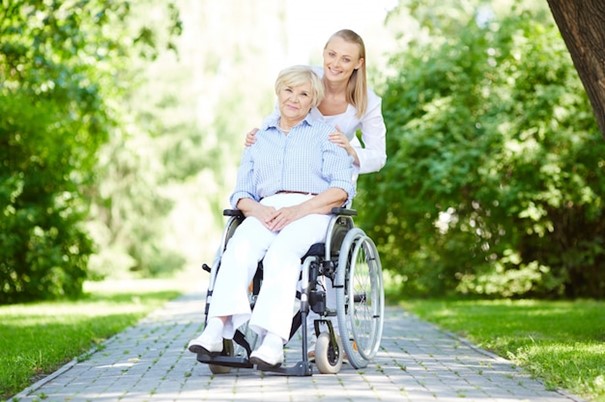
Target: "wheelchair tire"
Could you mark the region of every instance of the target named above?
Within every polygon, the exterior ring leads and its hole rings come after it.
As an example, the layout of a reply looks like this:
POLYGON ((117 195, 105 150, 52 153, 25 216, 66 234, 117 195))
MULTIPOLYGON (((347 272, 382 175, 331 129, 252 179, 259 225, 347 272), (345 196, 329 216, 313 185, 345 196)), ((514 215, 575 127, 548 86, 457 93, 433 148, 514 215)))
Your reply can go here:
POLYGON ((330 336, 328 332, 322 332, 317 339, 315 347, 315 363, 319 372, 322 374, 335 374, 339 372, 342 366, 344 349, 340 337, 336 337, 337 344, 335 348, 330 341, 330 336))
MULTIPOLYGON (((234 356, 234 345, 233 340, 229 339, 223 339, 223 350, 222 355, 227 356, 234 356)), ((230 373, 231 367, 212 364, 209 364, 210 371, 214 374, 226 374, 230 373)))
POLYGON ((351 365, 356 369, 366 367, 369 361, 374 358, 380 346, 383 328, 384 316, 384 294, 381 265, 378 253, 374 243, 360 228, 353 228, 347 235, 343 241, 335 280, 338 326, 344 349, 351 365))

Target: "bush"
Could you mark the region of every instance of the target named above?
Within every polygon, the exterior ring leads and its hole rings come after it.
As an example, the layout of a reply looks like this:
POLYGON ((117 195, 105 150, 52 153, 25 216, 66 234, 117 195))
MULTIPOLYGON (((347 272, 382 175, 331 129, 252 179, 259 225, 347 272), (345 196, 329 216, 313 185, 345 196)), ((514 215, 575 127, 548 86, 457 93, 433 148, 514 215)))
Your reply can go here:
POLYGON ((0 157, 0 303, 78 296, 82 291, 82 284, 88 273, 88 261, 94 247, 83 226, 87 219, 95 182, 98 151, 108 141, 111 131, 118 126, 116 107, 130 81, 121 76, 130 68, 128 60, 135 51, 154 57, 153 31, 144 27, 135 32, 125 21, 130 12, 130 1, 91 0, 77 3, 57 1, 35 2, 3 2, 3 14, 0 20, 0 157))
POLYGON ((5 89, 0 92, 0 137, 3 143, 0 149, 0 159, 2 166, 0 177, 0 280, 1 286, 0 303, 4 303, 69 296, 76 297, 81 293, 81 285, 86 276, 88 257, 92 250, 92 243, 81 227, 81 223, 86 214, 86 204, 82 201, 80 188, 86 185, 90 179, 90 163, 93 159, 97 141, 87 135, 103 135, 95 130, 86 132, 81 123, 68 117, 74 110, 62 110, 53 100, 41 98, 35 99, 24 89, 12 91, 5 89))
POLYGON ((439 12, 422 14, 424 8, 412 8, 426 37, 410 40, 408 49, 392 58, 392 67, 398 74, 387 80, 383 98, 383 109, 388 130, 387 139, 388 163, 379 174, 360 178, 358 208, 364 211, 359 220, 378 244, 385 268, 401 274, 403 290, 408 295, 478 295, 492 297, 605 297, 604 198, 605 192, 605 143, 598 130, 587 99, 556 26, 546 13, 528 12, 515 7, 506 16, 482 20, 474 16, 451 20, 439 19, 439 12))

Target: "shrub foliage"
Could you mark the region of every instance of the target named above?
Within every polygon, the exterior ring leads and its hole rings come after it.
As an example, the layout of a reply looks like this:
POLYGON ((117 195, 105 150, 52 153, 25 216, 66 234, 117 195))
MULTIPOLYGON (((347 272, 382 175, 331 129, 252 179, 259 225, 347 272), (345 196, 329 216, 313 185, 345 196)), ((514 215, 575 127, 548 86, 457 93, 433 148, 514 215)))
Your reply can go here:
POLYGON ((142 52, 152 52, 154 46, 150 30, 128 31, 129 25, 124 23, 130 12, 130 2, 103 0, 69 1, 2 1, 0 21, 0 303, 61 297, 75 297, 81 293, 93 244, 83 225, 88 213, 98 151, 109 139, 111 130, 116 126, 116 100, 128 84, 122 81, 120 73, 126 70, 128 57, 136 49, 142 52))
POLYGON ((359 220, 379 245, 384 267, 402 278, 402 292, 411 295, 476 295, 491 297, 605 297, 605 211, 603 203, 605 192, 605 143, 598 130, 586 96, 556 26, 546 13, 531 12, 515 7, 505 15, 461 13, 458 19, 439 15, 439 6, 411 2, 411 14, 419 23, 423 35, 410 39, 406 49, 392 58, 391 66, 396 73, 387 80, 383 95, 383 110, 388 128, 387 141, 388 163, 379 174, 360 178, 358 208, 364 211, 359 220))

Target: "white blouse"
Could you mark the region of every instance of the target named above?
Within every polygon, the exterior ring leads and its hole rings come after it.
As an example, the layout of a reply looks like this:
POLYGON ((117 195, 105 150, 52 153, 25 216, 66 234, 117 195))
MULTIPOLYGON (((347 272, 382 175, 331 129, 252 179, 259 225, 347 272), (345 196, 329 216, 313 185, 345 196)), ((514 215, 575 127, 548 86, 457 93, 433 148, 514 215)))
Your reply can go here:
MULTIPOLYGON (((373 90, 368 89, 368 106, 364 115, 359 118, 356 116, 357 110, 353 105, 349 104, 345 112, 337 115, 325 116, 316 108, 311 109, 311 116, 322 119, 332 126, 337 127, 347 136, 358 155, 360 164, 359 169, 355 166, 357 174, 369 173, 378 171, 386 164, 386 128, 382 114, 381 107, 381 98, 375 94, 373 90), (361 137, 365 147, 362 146, 356 135, 357 130, 361 130, 361 137)), ((319 67, 313 67, 313 69, 320 78, 323 77, 323 68, 319 67)))

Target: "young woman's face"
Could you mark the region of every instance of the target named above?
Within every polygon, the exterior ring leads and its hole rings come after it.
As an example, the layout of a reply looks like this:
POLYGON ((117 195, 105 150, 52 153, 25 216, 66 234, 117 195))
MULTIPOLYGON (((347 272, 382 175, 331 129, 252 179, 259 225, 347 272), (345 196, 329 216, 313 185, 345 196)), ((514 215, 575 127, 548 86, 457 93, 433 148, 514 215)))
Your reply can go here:
POLYGON ((331 39, 324 50, 323 54, 324 64, 324 76, 327 80, 336 82, 339 81, 347 81, 352 75, 354 70, 360 67, 364 61, 360 56, 359 48, 357 44, 345 41, 343 38, 336 36, 331 39))
POLYGON ((301 120, 310 112, 312 100, 312 87, 310 82, 305 82, 307 83, 297 86, 285 86, 279 91, 278 96, 280 115, 290 120, 301 120))

